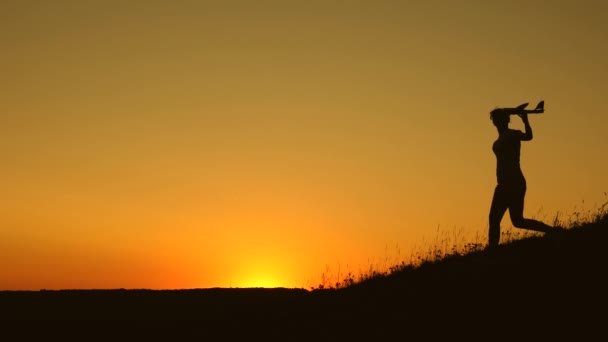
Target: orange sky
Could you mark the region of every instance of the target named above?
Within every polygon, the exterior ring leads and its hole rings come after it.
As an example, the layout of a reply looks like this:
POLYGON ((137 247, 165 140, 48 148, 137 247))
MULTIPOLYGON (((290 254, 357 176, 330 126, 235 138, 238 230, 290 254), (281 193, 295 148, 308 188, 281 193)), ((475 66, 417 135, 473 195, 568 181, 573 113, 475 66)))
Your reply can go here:
MULTIPOLYGON (((498 134, 487 116, 494 107, 546 100, 546 113, 530 117, 535 139, 522 145, 522 167, 528 181, 525 215, 551 220, 558 211, 569 213, 604 203, 608 186, 606 173, 608 86, 608 4, 597 1, 461 1, 213 1, 8 1, 0 4, 0 188, 0 289, 111 288, 180 288, 265 286, 306 287, 317 284, 326 267, 356 274, 376 264, 407 257, 444 231, 485 243, 488 211, 495 180, 495 160, 490 146, 498 134)), ((522 128, 516 116, 511 127, 522 128)), ((502 227, 511 226, 507 214, 502 227)))

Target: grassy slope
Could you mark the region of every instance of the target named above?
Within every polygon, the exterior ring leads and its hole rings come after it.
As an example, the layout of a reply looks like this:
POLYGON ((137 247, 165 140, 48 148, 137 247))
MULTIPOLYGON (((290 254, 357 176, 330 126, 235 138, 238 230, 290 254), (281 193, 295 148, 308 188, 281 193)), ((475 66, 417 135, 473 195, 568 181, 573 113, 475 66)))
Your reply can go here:
MULTIPOLYGON (((608 237, 608 217, 604 215, 589 223, 571 228, 559 236, 532 237, 507 243, 491 254, 481 251, 452 256, 416 267, 405 267, 388 275, 374 277, 345 288, 308 291, 297 289, 215 289, 164 291, 135 290, 0 292, 1 321, 7 326, 18 327, 28 320, 37 319, 47 333, 71 331, 87 328, 100 334, 118 326, 127 327, 141 337, 146 334, 194 334, 202 338, 213 332, 237 338, 260 334, 265 337, 304 337, 323 340, 333 338, 342 340, 374 335, 396 335, 412 338, 421 334, 426 336, 471 338, 485 336, 533 334, 537 337, 564 337, 568 334, 576 335, 578 339, 597 333, 604 322, 608 294, 606 241, 608 237)), ((23 333, 37 333, 41 330, 19 329, 23 333)))

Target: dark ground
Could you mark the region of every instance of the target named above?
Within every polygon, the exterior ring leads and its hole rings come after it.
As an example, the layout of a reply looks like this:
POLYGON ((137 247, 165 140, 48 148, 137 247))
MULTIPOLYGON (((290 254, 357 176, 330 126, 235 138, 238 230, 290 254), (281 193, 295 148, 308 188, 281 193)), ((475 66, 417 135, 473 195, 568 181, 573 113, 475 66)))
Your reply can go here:
POLYGON ((164 340, 282 340, 361 340, 374 341, 380 338, 400 340, 490 340, 574 339, 578 341, 595 340, 606 334, 608 294, 606 240, 608 236, 608 221, 571 229, 559 236, 530 238, 503 245, 494 253, 476 252, 461 256, 451 257, 413 269, 406 269, 386 277, 378 277, 340 290, 258 289, 129 290, 0 291, 0 338, 4 341, 54 339, 138 341, 151 339, 164 340))

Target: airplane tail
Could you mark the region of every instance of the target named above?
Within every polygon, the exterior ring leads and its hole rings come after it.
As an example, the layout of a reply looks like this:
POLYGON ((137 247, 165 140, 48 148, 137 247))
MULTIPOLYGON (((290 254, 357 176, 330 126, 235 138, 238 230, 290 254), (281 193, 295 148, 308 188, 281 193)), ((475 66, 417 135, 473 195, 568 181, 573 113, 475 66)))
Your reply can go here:
POLYGON ((537 105, 535 109, 535 111, 540 112, 544 112, 544 100, 542 101, 540 101, 537 105))

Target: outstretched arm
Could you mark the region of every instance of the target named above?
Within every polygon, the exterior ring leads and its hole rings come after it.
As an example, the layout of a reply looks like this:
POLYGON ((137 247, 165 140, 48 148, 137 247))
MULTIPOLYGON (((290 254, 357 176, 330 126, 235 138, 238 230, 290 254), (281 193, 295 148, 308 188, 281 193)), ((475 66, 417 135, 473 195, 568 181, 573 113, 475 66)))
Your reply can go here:
POLYGON ((524 124, 525 128, 525 130, 522 136, 521 140, 524 141, 528 141, 532 140, 533 136, 532 128, 531 127, 528 118, 528 114, 526 113, 522 113, 524 114, 518 114, 518 115, 522 120, 524 124))

